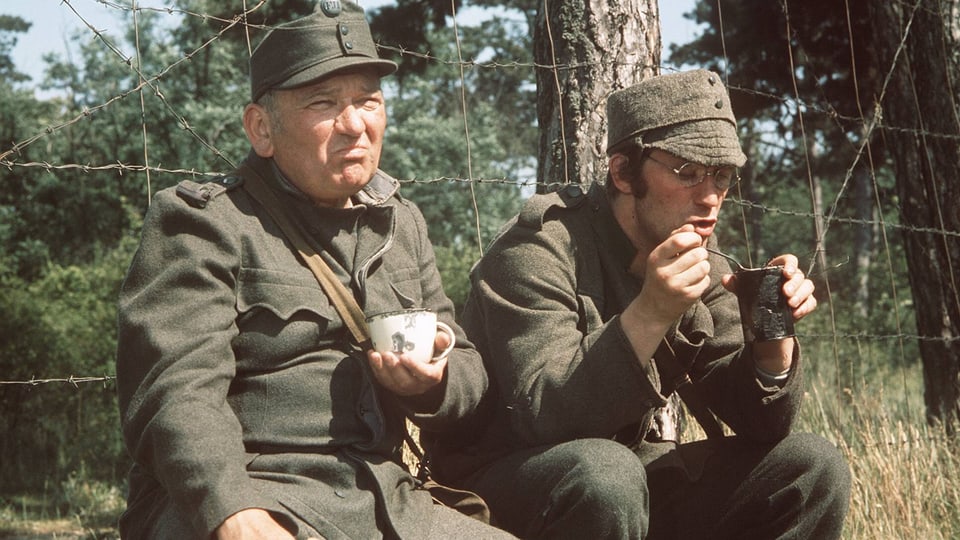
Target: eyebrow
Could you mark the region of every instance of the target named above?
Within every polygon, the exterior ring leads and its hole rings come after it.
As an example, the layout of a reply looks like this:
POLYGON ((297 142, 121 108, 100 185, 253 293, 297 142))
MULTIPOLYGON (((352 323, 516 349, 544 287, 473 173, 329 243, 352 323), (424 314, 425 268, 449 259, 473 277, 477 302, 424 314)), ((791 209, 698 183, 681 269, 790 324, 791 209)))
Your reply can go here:
MULTIPOLYGON (((341 85, 327 81, 323 81, 313 86, 311 90, 304 95, 304 98, 311 99, 320 96, 326 96, 339 94, 339 88, 341 85)), ((381 92, 382 88, 378 80, 369 84, 364 83, 361 87, 362 92, 371 94, 381 92)))

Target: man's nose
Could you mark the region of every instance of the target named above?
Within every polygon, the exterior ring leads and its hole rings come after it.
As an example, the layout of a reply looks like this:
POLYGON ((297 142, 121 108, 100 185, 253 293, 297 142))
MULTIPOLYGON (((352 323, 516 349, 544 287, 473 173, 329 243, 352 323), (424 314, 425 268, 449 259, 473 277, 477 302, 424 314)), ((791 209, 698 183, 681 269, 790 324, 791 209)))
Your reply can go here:
POLYGON ((359 110, 354 105, 347 105, 338 116, 336 122, 340 131, 344 133, 357 135, 363 132, 365 128, 365 123, 359 110))
POLYGON ((713 176, 708 176, 700 183, 692 188, 696 191, 694 195, 696 201, 704 205, 715 206, 719 205, 724 199, 727 190, 722 190, 717 187, 713 176))

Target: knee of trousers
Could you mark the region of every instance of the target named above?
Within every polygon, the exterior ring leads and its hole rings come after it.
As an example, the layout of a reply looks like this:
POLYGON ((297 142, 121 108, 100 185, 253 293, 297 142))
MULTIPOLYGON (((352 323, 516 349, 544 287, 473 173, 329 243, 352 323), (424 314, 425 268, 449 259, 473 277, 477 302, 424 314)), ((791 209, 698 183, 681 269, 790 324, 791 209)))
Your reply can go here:
POLYGON ((832 494, 836 499, 846 500, 851 488, 851 475, 848 463, 836 446, 820 436, 808 433, 797 433, 790 435, 777 445, 777 451, 784 457, 785 465, 791 469, 798 482, 806 484, 811 495, 821 497, 832 494))
POLYGON ((645 469, 642 463, 633 451, 619 443, 604 439, 582 439, 566 443, 568 450, 578 456, 561 481, 561 490, 577 498, 580 504, 593 506, 605 510, 622 507, 627 514, 646 508, 648 503, 648 493, 645 469))

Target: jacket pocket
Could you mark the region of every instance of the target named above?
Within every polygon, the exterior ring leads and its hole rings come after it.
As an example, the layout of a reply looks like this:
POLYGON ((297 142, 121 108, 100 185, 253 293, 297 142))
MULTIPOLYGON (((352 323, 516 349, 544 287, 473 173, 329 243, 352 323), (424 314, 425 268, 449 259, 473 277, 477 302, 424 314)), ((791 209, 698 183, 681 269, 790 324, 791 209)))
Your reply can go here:
POLYGON ((400 309, 426 307, 423 303, 423 294, 420 276, 418 267, 413 266, 402 266, 398 267, 384 268, 368 276, 366 284, 366 295, 365 312, 369 315, 400 309))
POLYGON ((258 308, 268 310, 280 319, 290 320, 297 311, 307 311, 331 322, 335 317, 333 307, 313 276, 304 275, 267 269, 247 268, 241 270, 238 281, 237 302, 237 310, 241 315, 254 313, 258 308))
POLYGON ((298 274, 259 269, 247 269, 240 272, 236 301, 238 334, 233 341, 238 370, 252 370, 275 369, 315 354, 319 347, 328 346, 341 338, 342 322, 312 275, 305 276, 315 280, 311 283, 298 274))

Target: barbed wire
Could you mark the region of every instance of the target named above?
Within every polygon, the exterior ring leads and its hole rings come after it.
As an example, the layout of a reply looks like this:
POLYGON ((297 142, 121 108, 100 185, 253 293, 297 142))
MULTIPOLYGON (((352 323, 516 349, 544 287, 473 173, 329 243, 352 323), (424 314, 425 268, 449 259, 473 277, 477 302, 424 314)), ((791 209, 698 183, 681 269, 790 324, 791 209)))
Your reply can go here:
MULTIPOLYGON (((174 117, 178 125, 189 133, 216 156, 232 166, 232 161, 193 129, 186 117, 178 113, 155 84, 179 64, 189 60, 212 44, 232 27, 242 23, 234 19, 229 26, 177 61, 169 65, 161 72, 149 77, 141 73, 133 64, 131 59, 125 56, 111 44, 109 48, 142 79, 139 83, 93 107, 84 107, 80 113, 66 121, 48 125, 39 132, 25 140, 13 142, 10 147, 0 153, 0 165, 11 161, 10 156, 19 153, 34 142, 74 124, 147 87, 154 89, 154 94, 174 117)), ((495 69, 524 67, 553 70, 573 70, 597 65, 588 62, 554 65, 519 62, 471 61, 445 60, 426 53, 420 53, 401 48, 380 45, 380 48, 459 68, 476 67, 495 69)), ((759 91, 730 84, 730 89, 805 108, 807 112, 817 112, 835 120, 850 122, 852 127, 845 129, 850 132, 858 131, 857 126, 866 125, 864 119, 840 114, 831 106, 759 91)), ((960 142, 960 134, 943 133, 913 128, 876 123, 870 126, 872 130, 954 141, 960 142)), ((105 42, 109 43, 102 33, 84 21, 97 36, 105 42)), ((62 0, 68 6, 70 0, 62 0)))
POLYGON ((154 89, 154 94, 175 118, 179 126, 185 130, 213 154, 233 167, 233 162, 192 128, 185 117, 176 112, 175 108, 168 102, 156 83, 178 65, 191 59, 198 53, 217 41, 227 31, 238 24, 250 13, 265 4, 267 0, 261 0, 252 8, 235 16, 229 24, 194 50, 169 65, 159 73, 151 77, 145 76, 133 62, 131 57, 125 56, 104 34, 85 19, 75 10, 70 0, 61 0, 94 35, 131 70, 139 77, 139 82, 136 86, 109 99, 102 104, 91 108, 84 107, 80 114, 61 124, 48 126, 41 132, 26 140, 12 145, 10 149, 0 153, 0 164, 12 154, 18 154, 26 147, 40 139, 73 124, 146 87, 154 89))
MULTIPOLYGON (((216 178, 228 172, 192 168, 151 166, 145 158, 143 165, 117 161, 110 163, 58 163, 35 159, 19 161, 25 149, 42 140, 87 119, 135 93, 150 92, 183 130, 221 162, 232 168, 234 164, 219 148, 204 137, 191 124, 188 117, 160 91, 159 82, 179 65, 189 61, 213 46, 230 30, 267 30, 273 26, 250 23, 244 18, 267 3, 263 0, 242 14, 227 18, 175 8, 131 7, 107 0, 93 0, 109 8, 127 12, 160 12, 220 24, 221 28, 195 48, 153 75, 144 74, 137 63, 74 10, 70 0, 62 0, 113 55, 137 77, 137 83, 94 106, 86 107, 64 121, 51 123, 29 138, 11 143, 7 149, 0 148, 0 166, 9 169, 38 169, 51 173, 62 171, 132 175, 157 173, 187 178, 216 178)), ((782 107, 803 111, 802 115, 823 115, 839 133, 845 133, 859 161, 872 135, 886 133, 956 142, 960 142, 960 134, 938 132, 910 127, 888 125, 880 118, 842 115, 827 101, 810 100, 802 96, 784 96, 728 83, 730 91, 777 101, 782 107)), ((787 208, 729 196, 726 202, 761 213, 812 221, 825 219, 827 224, 841 224, 862 227, 878 227, 884 231, 893 230, 907 233, 936 235, 953 240, 960 237, 960 232, 941 228, 909 226, 880 219, 864 219, 837 215, 840 194, 826 213, 787 208)), ((548 70, 554 73, 594 68, 596 64, 588 62, 543 64, 536 62, 445 58, 425 52, 380 43, 379 50, 414 58, 460 71, 517 69, 548 70)), ((903 342, 956 344, 960 337, 926 336, 902 331, 900 313, 896 313, 897 326, 891 334, 852 330, 799 334, 808 344, 844 340, 870 343, 863 346, 888 347, 892 344, 901 344, 900 358, 903 365, 909 363, 902 349, 903 342)), ((0 380, 0 393, 5 388, 52 388, 62 392, 71 392, 97 385, 110 392, 116 385, 116 375, 71 376, 33 377, 26 380, 0 380)), ((557 186, 556 182, 540 182, 533 178, 484 178, 468 174, 467 178, 454 176, 400 179, 403 184, 426 185, 450 184, 499 185, 547 191, 557 186)), ((861 446, 905 446, 936 437, 912 435, 861 446)), ((847 166, 841 195, 858 161, 847 166)), ((915 9, 916 4, 893 0, 915 9)), ((634 64, 638 69, 651 66, 634 64)), ((875 206, 883 212, 879 200, 875 206)), ((831 304, 843 300, 831 298, 831 304)), ((850 389, 838 388, 837 393, 850 389)), ((895 284, 893 292, 896 306, 895 284)), ((668 66, 656 66, 663 70, 668 66)))
MULTIPOLYGON (((42 161, 38 162, 18 162, 0 159, 0 166, 10 169, 15 167, 32 168, 40 168, 48 171, 59 170, 79 170, 83 172, 115 171, 122 175, 125 171, 134 173, 148 171, 197 178, 217 178, 225 175, 226 171, 199 171, 195 169, 175 169, 153 166, 134 165, 119 163, 98 165, 82 164, 69 164, 57 165, 42 161)), ((553 182, 539 182, 535 178, 519 179, 477 177, 473 178, 440 176, 432 178, 397 179, 402 184, 429 185, 443 183, 475 184, 480 185, 502 185, 523 188, 541 188, 546 191, 552 191, 566 185, 553 182)), ((862 226, 883 226, 887 228, 912 233, 935 234, 953 238, 960 238, 960 232, 941 228, 922 227, 905 225, 884 220, 834 216, 829 217, 828 222, 862 226)), ((823 218, 815 212, 788 209, 739 198, 731 195, 727 198, 727 202, 764 213, 806 219, 823 218)))
MULTIPOLYGON (((175 8, 135 7, 121 5, 105 0, 93 0, 113 9, 132 12, 147 11, 184 15, 223 23, 223 27, 194 50, 190 51, 155 75, 149 76, 143 74, 133 61, 132 57, 126 55, 108 39, 106 35, 85 19, 74 7, 71 0, 62 0, 62 4, 68 7, 99 41, 139 78, 140 82, 133 87, 114 96, 94 107, 84 107, 80 113, 65 122, 49 125, 30 138, 16 142, 0 154, 0 164, 6 164, 12 154, 19 154, 24 148, 46 136, 61 130, 82 120, 120 100, 147 87, 154 89, 154 94, 174 117, 178 125, 189 133, 215 156, 233 167, 233 163, 219 150, 193 129, 186 117, 176 112, 174 106, 168 102, 156 83, 181 63, 188 61, 218 41, 225 33, 238 26, 261 30, 269 30, 274 25, 260 25, 247 22, 246 18, 264 5, 267 0, 261 0, 255 5, 229 19, 175 8)), ((495 69, 512 69, 523 68, 548 70, 552 72, 576 70, 595 67, 597 63, 585 62, 545 64, 516 61, 505 62, 493 60, 487 61, 450 59, 398 46, 378 44, 380 49, 463 70, 470 68, 495 69)), ((836 120, 849 122, 852 127, 846 130, 852 132, 861 131, 855 127, 865 124, 865 120, 859 117, 842 115, 828 103, 823 105, 797 97, 778 95, 736 85, 728 85, 730 89, 806 109, 806 113, 815 112, 836 120)), ((960 134, 934 132, 925 130, 874 123, 870 126, 872 130, 896 132, 926 137, 960 141, 960 134)), ((651 67, 646 64, 621 63, 616 64, 623 66, 634 65, 637 69, 651 67)))
POLYGON ((79 388, 79 384, 101 382, 106 386, 106 383, 116 381, 116 376, 77 376, 71 375, 65 378, 39 378, 33 377, 28 380, 10 381, 0 380, 0 385, 15 385, 36 386, 46 384, 51 384, 55 383, 66 384, 79 388))
MULTIPOLYGON (((926 342, 934 342, 953 343, 960 342, 960 336, 947 337, 941 336, 923 336, 909 333, 875 334, 867 332, 815 333, 798 333, 798 337, 802 338, 810 344, 817 340, 848 339, 867 341, 892 341, 905 340, 919 343, 926 342)), ((0 386, 10 386, 14 385, 25 386, 36 386, 50 384, 66 384, 78 388, 81 384, 90 383, 103 383, 104 387, 116 381, 116 376, 105 375, 99 376, 81 376, 71 375, 66 377, 58 377, 44 378, 32 377, 27 380, 0 380, 0 386)))
MULTIPOLYGON (((816 333, 797 333, 799 337, 811 343, 817 340, 850 339, 865 341, 888 341, 905 340, 919 343, 926 342, 934 342, 953 343, 960 342, 960 336, 947 337, 941 336, 924 336, 906 333, 876 334, 865 332, 816 333)), ((48 384, 65 384, 76 387, 85 383, 103 383, 105 387, 116 380, 116 376, 105 375, 99 376, 81 376, 71 375, 66 377, 39 378, 34 376, 27 380, 0 380, 0 386, 7 385, 36 386, 48 384)))
MULTIPOLYGON (((103 46, 137 78, 130 88, 119 92, 95 106, 84 108, 62 122, 53 122, 25 140, 13 142, 5 149, 0 148, 0 166, 8 168, 40 169, 50 172, 75 170, 85 173, 111 172, 118 174, 160 173, 195 178, 211 178, 221 176, 224 172, 130 164, 120 162, 96 164, 56 163, 41 160, 19 161, 25 149, 43 139, 84 120, 137 92, 151 91, 179 126, 220 161, 232 168, 232 161, 191 126, 187 116, 160 91, 159 82, 177 66, 192 59, 222 39, 227 32, 235 29, 265 31, 274 26, 249 22, 248 17, 267 3, 263 0, 242 12, 227 18, 183 9, 125 5, 107 0, 93 1, 118 12, 154 12, 219 24, 220 28, 194 49, 184 53, 153 76, 143 73, 140 65, 113 43, 103 31, 96 28, 80 15, 72 4, 77 0, 62 0, 61 4, 71 11, 103 46)), ((917 128, 887 125, 880 116, 870 117, 843 115, 828 102, 807 99, 799 94, 792 96, 774 94, 736 85, 729 85, 730 90, 775 101, 794 110, 803 110, 803 115, 817 114, 831 120, 834 128, 847 134, 857 149, 857 161, 874 132, 904 134, 925 138, 960 141, 960 134, 935 132, 917 128)), ((506 69, 548 70, 553 73, 595 68, 596 63, 584 62, 546 64, 528 61, 484 60, 442 57, 426 52, 380 43, 380 50, 459 70, 461 74, 461 84, 465 86, 463 73, 473 69, 501 70, 506 69)), ((860 226, 875 226, 912 233, 938 235, 949 239, 960 238, 960 232, 941 228, 909 226, 880 219, 865 219, 837 216, 836 200, 825 216, 817 212, 791 209, 730 197, 728 201, 760 212, 817 221, 825 218, 827 224, 838 223, 860 226)), ((555 184, 539 182, 535 179, 475 178, 470 174, 468 178, 441 176, 430 178, 401 179, 403 183, 425 185, 448 183, 476 185, 506 185, 527 188, 546 189, 555 184)), ((887 335, 834 333, 816 337, 846 338, 872 340, 880 339, 953 342, 957 338, 923 337, 900 332, 887 335)), ((44 384, 57 382, 75 385, 84 382, 106 382, 107 378, 70 377, 56 379, 32 379, 28 381, 0 381, 0 384, 44 384)), ((919 4, 895 0, 910 9, 917 9, 919 4)), ((844 189, 853 169, 857 162, 848 166, 844 189)), ((638 68, 652 67, 645 64, 631 64, 638 68)))
POLYGON ((224 172, 199 171, 195 169, 170 169, 157 166, 134 165, 119 163, 96 165, 72 163, 57 165, 44 161, 21 162, 11 161, 7 159, 0 159, 0 166, 10 169, 17 167, 30 168, 40 168, 47 171, 62 170, 78 170, 89 173, 107 171, 116 171, 122 175, 124 171, 133 172, 142 172, 149 171, 157 173, 164 173, 194 177, 205 177, 214 178, 223 176, 224 172))

